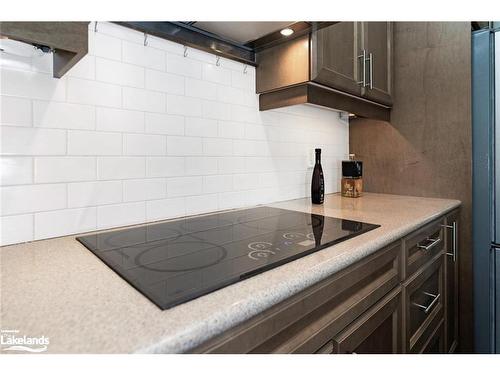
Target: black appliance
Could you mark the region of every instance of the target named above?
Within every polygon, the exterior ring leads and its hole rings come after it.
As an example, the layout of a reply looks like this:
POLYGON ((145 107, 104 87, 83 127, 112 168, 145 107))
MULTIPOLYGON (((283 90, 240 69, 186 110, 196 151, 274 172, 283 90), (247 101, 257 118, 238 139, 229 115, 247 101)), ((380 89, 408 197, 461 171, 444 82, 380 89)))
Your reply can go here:
POLYGON ((218 213, 83 236, 76 238, 118 274, 163 310, 190 300, 296 259, 379 227, 377 225, 264 206, 255 208, 218 213))

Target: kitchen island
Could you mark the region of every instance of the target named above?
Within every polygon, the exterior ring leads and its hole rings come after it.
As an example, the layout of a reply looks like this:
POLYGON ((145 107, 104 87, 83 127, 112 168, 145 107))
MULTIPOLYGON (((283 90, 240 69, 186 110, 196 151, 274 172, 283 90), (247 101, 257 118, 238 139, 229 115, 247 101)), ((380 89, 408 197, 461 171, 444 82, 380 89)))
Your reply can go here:
POLYGON ((327 195, 323 206, 313 206, 308 198, 270 204, 269 206, 377 224, 381 226, 371 231, 178 306, 162 311, 132 287, 71 236, 3 247, 0 251, 1 271, 1 302, 0 321, 2 330, 18 330, 19 334, 33 337, 44 336, 50 339, 47 353, 174 353, 194 351, 199 347, 296 295, 361 261, 387 246, 447 214, 460 206, 460 201, 366 193, 363 197, 356 199, 344 198, 337 194, 327 195))

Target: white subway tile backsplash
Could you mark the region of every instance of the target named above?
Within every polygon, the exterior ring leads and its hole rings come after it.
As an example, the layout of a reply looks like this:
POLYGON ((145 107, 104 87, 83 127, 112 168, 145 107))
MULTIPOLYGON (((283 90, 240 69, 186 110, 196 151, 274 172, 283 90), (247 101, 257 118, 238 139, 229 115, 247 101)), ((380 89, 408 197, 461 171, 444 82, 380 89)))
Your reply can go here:
POLYGON ((226 138, 239 139, 244 138, 245 134, 245 126, 243 123, 239 123, 230 121, 218 121, 218 136, 221 138, 226 138))
POLYGON ((185 174, 185 159, 182 157, 150 157, 146 159, 146 177, 168 177, 181 176, 185 174))
POLYGON ((66 74, 69 77, 73 77, 86 79, 93 80, 95 79, 95 57, 88 54, 88 55, 84 56, 79 62, 72 67, 70 69, 66 74))
POLYGON ((166 68, 166 61, 165 52, 161 50, 140 44, 123 41, 122 44, 122 57, 123 61, 129 63, 139 65, 147 68, 164 71, 166 68))
POLYGON ((96 161, 94 157, 36 157, 34 160, 34 183, 49 183, 64 182, 96 180, 96 161))
POLYGON ((167 181, 167 197, 176 197, 185 196, 198 195, 202 193, 203 183, 202 176, 198 177, 183 177, 169 178, 167 181))
POLYGON ((36 55, 32 57, 31 61, 31 65, 32 71, 40 72, 45 73, 52 74, 53 72, 53 52, 47 52, 45 53, 36 55))
POLYGON ((148 46, 157 49, 171 53, 179 55, 183 55, 184 51, 184 46, 181 44, 175 43, 165 39, 150 35, 148 37, 148 46))
POLYGON ((203 149, 202 138, 194 137, 167 136, 167 155, 188 156, 194 156, 203 154, 203 149))
POLYGON ((166 179, 151 179, 129 180, 123 182, 123 198, 125 202, 132 201, 143 201, 148 200, 161 199, 166 197, 166 179))
POLYGON ((210 101, 203 101, 203 117, 208 118, 220 120, 229 120, 231 117, 231 109, 229 104, 225 103, 210 101))
POLYGON ((252 74, 246 74, 242 71, 232 71, 231 74, 231 84, 233 87, 245 90, 250 93, 254 93, 256 91, 255 80, 255 76, 252 74))
POLYGON ((30 185, 10 186, 0 188, 2 215, 11 215, 36 212, 41 211, 56 210, 66 208, 66 184, 47 184, 45 185, 30 185))
POLYGON ((203 193, 211 194, 214 193, 232 191, 233 189, 233 175, 214 175, 210 176, 203 176, 203 193))
POLYGON ((227 85, 231 85, 231 71, 220 66, 209 64, 203 64, 203 69, 202 74, 203 80, 216 83, 227 85))
POLYGON ((202 75, 202 63, 185 57, 172 54, 167 54, 167 72, 181 75, 183 76, 201 79, 202 75))
POLYGON ((231 121, 244 122, 249 123, 260 124, 260 115, 258 109, 250 107, 232 104, 231 107, 231 121))
POLYGON ((4 125, 21 126, 32 126, 32 105, 30 100, 22 98, 13 97, 5 96, 0 96, 0 124, 4 125))
POLYGON ((84 129, 91 130, 95 129, 95 110, 94 106, 65 103, 33 100, 33 122, 35 127, 59 128, 64 129, 84 129))
POLYGON ((69 77, 67 81, 68 88, 67 97, 68 102, 84 104, 104 106, 109 107, 120 107, 122 99, 121 87, 116 85, 111 84, 70 77, 69 77))
POLYGON ((0 88, 0 94, 48 100, 63 101, 66 97, 66 80, 54 78, 49 74, 17 70, 2 69, 0 71, 0 79, 1 83, 0 88))
POLYGON ((99 81, 110 83, 118 85, 129 86, 140 88, 144 88, 144 68, 134 65, 101 58, 96 58, 96 80, 99 81))
POLYGON ((186 215, 191 215, 212 212, 218 210, 218 194, 205 194, 198 196, 192 196, 186 199, 186 215))
POLYGON ((93 24, 89 26, 89 53, 61 79, 52 78, 50 53, 37 60, 10 57, 0 60, 0 90, 1 172, 2 226, 0 243, 5 244, 164 219, 205 212, 304 197, 309 194, 311 171, 306 165, 309 149, 322 147, 327 192, 339 191, 339 161, 348 155, 348 123, 335 112, 311 106, 301 105, 260 112, 255 87, 255 68, 222 57, 216 65, 217 56, 188 47, 184 58, 184 46, 150 35, 144 47, 144 34, 115 24, 99 22, 95 33, 93 24))
POLYGON ((210 137, 217 137, 218 133, 218 124, 216 120, 201 118, 191 117, 187 117, 185 127, 185 136, 210 137))
POLYGON ((129 28, 118 25, 113 23, 107 22, 98 22, 97 29, 97 34, 110 36, 115 38, 120 41, 127 41, 142 44, 144 39, 143 33, 137 32, 129 28))
POLYGON ((172 114, 198 117, 202 117, 202 102, 200 99, 181 96, 171 95, 167 95, 167 113, 172 114))
POLYGON ((96 229, 97 210, 94 206, 89 208, 83 208, 35 213, 34 218, 34 238, 35 240, 91 231, 96 229))
POLYGON ((42 129, 35 128, 13 127, 4 126, 0 129, 1 133, 1 153, 5 155, 62 155, 66 153, 66 130, 42 129))
POLYGON ((240 190, 257 189, 260 187, 261 183, 259 179, 259 175, 255 173, 253 174, 245 173, 241 173, 243 174, 234 174, 233 177, 233 181, 234 189, 240 191, 240 190))
POLYGON ((101 107, 96 107, 96 129, 99 131, 126 132, 131 133, 140 133, 144 132, 145 124, 145 117, 143 112, 101 107))
POLYGON ((238 208, 246 206, 246 191, 235 191, 233 192, 229 192, 219 193, 218 198, 218 209, 220 210, 238 208))
POLYGON ((184 135, 184 127, 185 129, 184 120, 184 116, 153 113, 145 113, 145 132, 151 134, 179 135, 184 135))
POLYGON ((207 175, 216 174, 218 171, 218 159, 211 157, 186 157, 185 161, 186 169, 186 175, 207 175))
POLYGON ((33 214, 25 214, 27 215, 4 216, 0 218, 0 246, 4 246, 6 245, 29 241, 33 240, 33 214))
POLYGON ((86 131, 74 130, 68 130, 68 155, 122 155, 122 135, 117 133, 109 132, 86 131))
POLYGON ((221 102, 226 103, 236 104, 250 106, 255 105, 257 102, 256 98, 257 96, 256 94, 250 91, 246 90, 246 91, 236 88, 228 86, 219 85, 217 88, 217 100, 221 102))
POLYGON ((101 181, 97 182, 86 182, 72 183, 68 184, 68 208, 95 206, 118 203, 122 202, 122 181, 101 181))
POLYGON ((229 156, 233 155, 233 141, 229 139, 204 138, 203 141, 203 154, 209 156, 229 156))
POLYGON ((150 91, 148 90, 125 87, 123 89, 123 107, 127 109, 144 111, 153 112, 165 112, 165 94, 163 93, 150 91))
POLYGON ((145 202, 136 202, 134 203, 126 203, 122 204, 101 206, 97 208, 97 228, 107 228, 146 222, 146 215, 145 202))
MULTIPOLYGON (((92 44, 89 49, 92 54, 96 56, 107 58, 115 60, 121 60, 122 51, 122 47, 121 40, 117 38, 106 35, 100 32, 92 33, 92 38, 88 41, 92 44)), ((99 26, 104 26, 101 22, 99 26)))
POLYGON ((184 85, 185 87, 184 77, 174 74, 168 73, 147 69, 146 70, 146 89, 155 91, 159 91, 172 94, 176 94, 180 95, 184 94, 184 85))
POLYGON ((269 138, 268 135, 269 128, 268 126, 264 126, 252 124, 248 124, 246 125, 245 126, 245 139, 254 140, 265 140, 269 138))
POLYGON ((217 96, 217 85, 213 83, 204 81, 199 79, 187 78, 185 83, 186 89, 186 96, 188 96, 205 99, 215 100, 217 96))
POLYGON ((161 220, 176 217, 185 216, 185 198, 171 198, 169 199, 155 200, 146 202, 146 215, 147 221, 161 220))
POLYGON ((218 159, 218 170, 220 174, 245 173, 245 157, 222 157, 218 159))
POLYGON ((142 157, 99 157, 97 161, 97 171, 98 179, 103 180, 129 179, 136 178, 141 178, 145 176, 145 159, 142 157))
POLYGON ((145 155, 166 155, 166 137, 162 135, 129 134, 124 134, 124 155, 134 155, 138 156, 145 155))
POLYGON ((0 186, 11 185, 15 185, 28 184, 33 183, 33 159, 30 157, 16 157, 0 156, 0 186))

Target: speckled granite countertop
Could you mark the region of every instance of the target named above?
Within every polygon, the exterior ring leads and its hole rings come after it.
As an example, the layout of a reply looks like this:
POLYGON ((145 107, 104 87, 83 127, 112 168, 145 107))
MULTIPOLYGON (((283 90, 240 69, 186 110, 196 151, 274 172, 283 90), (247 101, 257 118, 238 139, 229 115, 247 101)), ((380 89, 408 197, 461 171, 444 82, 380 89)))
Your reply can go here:
POLYGON ((327 195, 324 206, 311 206, 309 198, 276 203, 270 206, 380 224, 381 227, 364 234, 168 310, 162 311, 132 287, 71 236, 4 247, 0 249, 1 284, 0 329, 19 329, 19 335, 36 336, 44 335, 50 339, 47 353, 81 353, 180 352, 188 350, 357 261, 430 221, 460 205, 460 201, 366 193, 362 198, 355 199, 343 198, 337 194, 327 195))

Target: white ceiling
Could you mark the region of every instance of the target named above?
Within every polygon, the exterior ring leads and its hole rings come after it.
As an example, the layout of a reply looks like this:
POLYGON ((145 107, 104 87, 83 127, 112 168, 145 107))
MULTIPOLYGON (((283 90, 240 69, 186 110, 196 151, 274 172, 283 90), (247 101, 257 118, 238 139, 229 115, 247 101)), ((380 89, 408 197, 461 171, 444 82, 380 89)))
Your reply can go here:
POLYGON ((294 23, 293 21, 275 22, 212 22, 198 21, 193 24, 193 26, 231 40, 243 44, 257 39, 263 36, 278 30, 280 30, 294 23))

